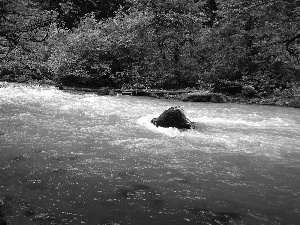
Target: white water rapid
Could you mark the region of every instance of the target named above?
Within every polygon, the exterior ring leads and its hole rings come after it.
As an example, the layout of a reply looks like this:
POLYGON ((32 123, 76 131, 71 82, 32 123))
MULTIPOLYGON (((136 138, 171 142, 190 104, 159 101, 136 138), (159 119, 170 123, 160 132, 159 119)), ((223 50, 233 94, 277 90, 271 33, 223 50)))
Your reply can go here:
POLYGON ((72 93, 61 91, 53 87, 43 87, 6 83, 0 83, 0 216, 10 225, 53 224, 135 224, 163 225, 174 224, 278 224, 287 225, 300 223, 300 109, 228 103, 224 104, 182 102, 174 100, 160 100, 147 97, 120 96, 98 96, 94 94, 72 93), (196 130, 180 131, 174 128, 158 128, 149 122, 169 107, 176 105, 182 107, 190 120, 196 122, 196 130))

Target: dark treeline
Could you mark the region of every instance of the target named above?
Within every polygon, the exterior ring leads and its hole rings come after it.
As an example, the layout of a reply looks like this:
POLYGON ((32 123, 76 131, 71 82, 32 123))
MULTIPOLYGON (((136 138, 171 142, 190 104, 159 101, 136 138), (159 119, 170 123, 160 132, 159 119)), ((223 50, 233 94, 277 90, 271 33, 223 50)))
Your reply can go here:
POLYGON ((120 87, 125 84, 131 85, 138 84, 152 88, 176 89, 190 87, 202 88, 229 94, 239 94, 249 97, 261 97, 269 95, 298 95, 300 75, 300 4, 299 0, 188 0, 86 0, 61 1, 53 0, 0 0, 0 51, 1 79, 8 78, 18 82, 36 80, 44 83, 96 87, 120 87))

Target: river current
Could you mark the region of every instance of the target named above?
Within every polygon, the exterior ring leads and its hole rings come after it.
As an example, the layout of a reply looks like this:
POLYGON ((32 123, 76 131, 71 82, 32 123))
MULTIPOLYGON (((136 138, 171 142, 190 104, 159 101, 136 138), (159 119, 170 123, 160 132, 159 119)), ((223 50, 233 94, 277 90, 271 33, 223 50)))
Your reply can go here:
POLYGON ((53 87, 43 87, 1 83, 0 94, 0 215, 11 225, 67 224, 114 225, 168 225, 203 224, 207 225, 274 224, 286 225, 299 224, 300 217, 300 109, 256 105, 197 103, 129 96, 99 96, 94 94, 72 93, 58 90, 53 87), (180 131, 174 128, 158 128, 149 122, 169 107, 176 105, 181 106, 190 120, 196 122, 196 130, 180 131))

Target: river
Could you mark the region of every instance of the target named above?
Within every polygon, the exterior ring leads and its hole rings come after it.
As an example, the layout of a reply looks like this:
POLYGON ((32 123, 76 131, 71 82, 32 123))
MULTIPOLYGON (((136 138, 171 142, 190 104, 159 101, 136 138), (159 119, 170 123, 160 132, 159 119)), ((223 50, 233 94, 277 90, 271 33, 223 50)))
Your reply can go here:
POLYGON ((256 105, 197 103, 129 96, 102 96, 61 91, 54 88, 2 83, 0 90, 0 215, 11 225, 67 224, 116 225, 143 225, 228 224, 279 224, 288 225, 299 224, 300 218, 300 116, 299 109, 256 105), (181 106, 190 120, 196 122, 196 130, 180 131, 174 128, 157 128, 149 122, 169 107, 176 105, 181 106))

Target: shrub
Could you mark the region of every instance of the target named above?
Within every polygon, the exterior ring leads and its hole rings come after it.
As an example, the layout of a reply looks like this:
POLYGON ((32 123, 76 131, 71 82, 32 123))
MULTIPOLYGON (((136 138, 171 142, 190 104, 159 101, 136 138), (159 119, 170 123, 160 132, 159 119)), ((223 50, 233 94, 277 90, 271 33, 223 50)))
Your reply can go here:
POLYGON ((242 84, 238 81, 220 80, 218 80, 213 86, 213 90, 214 92, 218 92, 230 94, 237 94, 242 92, 243 88, 242 84))

